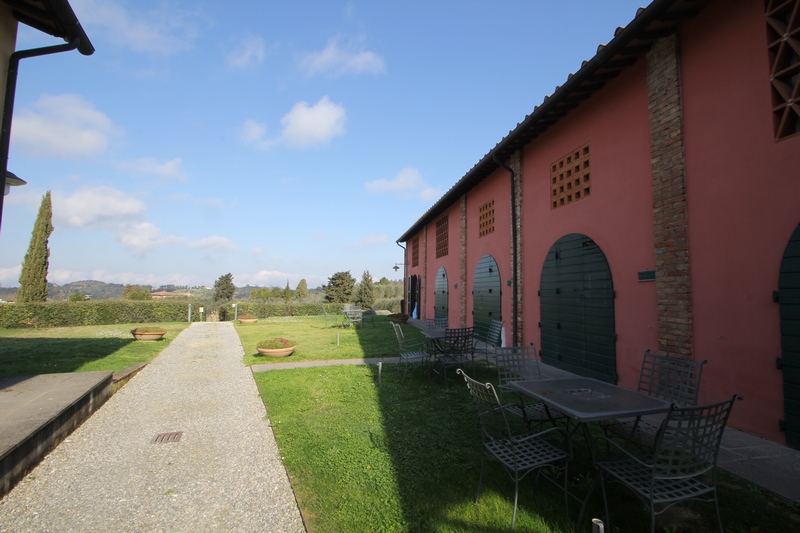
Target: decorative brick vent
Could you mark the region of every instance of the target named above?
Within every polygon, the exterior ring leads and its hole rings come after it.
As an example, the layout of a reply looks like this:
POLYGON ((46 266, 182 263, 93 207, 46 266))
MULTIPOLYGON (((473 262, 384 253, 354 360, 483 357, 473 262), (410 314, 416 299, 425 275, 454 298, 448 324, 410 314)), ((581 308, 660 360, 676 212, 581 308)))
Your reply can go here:
POLYGON ((483 237, 494 233, 495 229, 494 200, 490 200, 479 207, 479 237, 483 237))
POLYGON ((447 256, 449 252, 448 239, 448 216, 445 216, 436 222, 436 258, 447 256))
POLYGON ((775 137, 778 140, 800 132, 800 0, 766 0, 765 4, 770 64, 770 80, 772 88, 773 110, 775 137))
POLYGON ((551 164, 551 199, 551 209, 562 207, 587 197, 591 194, 590 153, 590 145, 587 143, 551 164))
POLYGON ((419 264, 419 236, 417 236, 412 239, 411 246, 411 266, 416 268, 419 264))

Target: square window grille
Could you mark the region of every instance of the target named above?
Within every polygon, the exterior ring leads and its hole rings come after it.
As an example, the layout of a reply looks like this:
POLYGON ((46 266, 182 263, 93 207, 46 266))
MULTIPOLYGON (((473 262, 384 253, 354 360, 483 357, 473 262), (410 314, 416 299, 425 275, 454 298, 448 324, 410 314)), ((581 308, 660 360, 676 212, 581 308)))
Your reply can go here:
POLYGON ((417 267, 419 264, 419 235, 413 238, 411 245, 411 259, 412 267, 417 267))
POLYGON ((768 50, 770 62, 770 75, 775 135, 776 140, 800 133, 800 0, 766 0, 765 5, 768 40, 768 50))
POLYGON ((495 223, 494 200, 490 200, 479 207, 479 237, 483 237, 494 233, 495 229, 495 223))
POLYGON ((551 192, 550 204, 552 209, 562 207, 590 196, 591 192, 590 146, 588 143, 566 155, 559 160, 551 164, 550 180, 551 192))
POLYGON ((448 217, 446 216, 437 221, 436 226, 436 257, 438 258, 443 257, 448 255, 448 217))

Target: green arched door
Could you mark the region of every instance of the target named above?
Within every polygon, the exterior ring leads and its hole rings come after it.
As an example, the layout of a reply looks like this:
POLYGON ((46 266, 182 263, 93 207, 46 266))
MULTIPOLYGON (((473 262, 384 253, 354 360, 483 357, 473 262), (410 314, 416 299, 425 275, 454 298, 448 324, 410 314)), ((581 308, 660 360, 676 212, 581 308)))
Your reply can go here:
POLYGON ((497 263, 491 255, 484 255, 480 260, 476 268, 473 280, 473 323, 476 335, 486 337, 492 320, 502 321, 501 298, 501 281, 497 263))
POLYGON ((541 323, 541 356, 543 362, 574 373, 612 383, 617 383, 616 362, 616 345, 613 284, 609 266, 604 254, 593 240, 583 234, 569 234, 558 240, 548 252, 542 272, 540 289, 541 323))
POLYGON ((446 271, 444 267, 440 267, 437 272, 434 291, 434 318, 448 318, 449 309, 448 306, 448 280, 446 271))
POLYGON ((800 449, 800 225, 792 235, 784 253, 780 268, 778 301, 780 306, 781 353, 780 366, 783 374, 784 392, 784 418, 781 424, 786 434, 786 445, 800 449))

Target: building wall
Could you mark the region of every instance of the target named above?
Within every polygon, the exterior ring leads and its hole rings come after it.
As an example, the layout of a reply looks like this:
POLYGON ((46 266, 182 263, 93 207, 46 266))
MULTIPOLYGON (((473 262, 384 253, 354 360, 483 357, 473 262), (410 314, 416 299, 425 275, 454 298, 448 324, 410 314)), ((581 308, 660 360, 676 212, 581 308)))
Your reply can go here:
POLYGON ((733 411, 731 425, 782 442, 777 420, 783 416, 783 378, 774 361, 781 353, 778 305, 772 301, 772 292, 778 288, 778 273, 783 252, 800 219, 800 179, 800 135, 775 142, 772 122, 766 28, 762 2, 734 1, 714 3, 684 26, 681 34, 687 178, 689 240, 693 279, 694 353, 711 361, 704 373, 701 400, 714 401, 736 392, 746 396, 733 411))
POLYGON ((525 332, 521 341, 541 346, 538 325, 541 316, 538 293, 544 260, 550 248, 560 237, 572 233, 582 233, 594 240, 606 255, 612 274, 616 296, 615 307, 618 340, 617 345, 618 384, 629 388, 636 386, 643 350, 657 347, 657 332, 655 283, 638 281, 638 271, 654 268, 651 173, 645 61, 641 59, 523 150, 524 223, 523 227, 525 332), (568 205, 551 210, 550 165, 585 143, 590 143, 592 192, 590 196, 568 205))
MULTIPOLYGON (((745 0, 710 1, 699 15, 682 23, 676 36, 662 40, 651 51, 524 148, 519 157, 521 287, 519 343, 541 345, 538 289, 545 258, 553 243, 569 233, 584 233, 602 249, 609 263, 615 288, 616 353, 618 384, 635 389, 645 348, 708 362, 704 371, 700 402, 712 402, 742 393, 746 400, 736 404, 730 423, 733 427, 784 443, 777 421, 783 417, 783 377, 774 362, 781 354, 779 307, 773 300, 783 253, 790 236, 800 222, 800 135, 774 141, 766 26, 762 3, 745 0), (673 235, 664 231, 670 220, 657 212, 665 199, 660 188, 662 173, 660 154, 659 123, 672 120, 669 104, 653 110, 650 105, 659 101, 654 67, 666 65, 673 58, 677 77, 671 91, 681 104, 673 111, 683 118, 668 125, 684 142, 669 154, 668 180, 686 193, 677 210, 684 216, 673 235), (588 142, 591 150, 592 195, 566 206, 551 210, 550 164, 588 142), (677 247, 681 261, 659 261, 666 241, 677 247), (657 269, 661 282, 638 282, 638 271, 657 269), (662 281, 684 279, 678 288, 662 281)), ((469 281, 482 254, 491 253, 501 269, 504 319, 510 324, 513 294, 505 281, 512 279, 509 174, 501 168, 450 207, 450 255, 443 261, 450 276, 460 268, 469 281), (478 238, 478 207, 492 197, 495 201, 496 227, 492 238, 478 238), (454 249, 457 213, 466 216, 461 245, 461 263, 454 249)), ((469 288, 461 294, 462 316, 469 318, 472 303, 469 288)), ((451 324, 459 300, 450 292, 451 324)), ((434 276, 437 267, 430 266, 426 275, 434 276)), ((432 282, 425 282, 425 292, 432 291, 432 282)), ((432 253, 435 259, 435 226, 432 253)))
POLYGON ((509 173, 505 169, 500 169, 469 192, 466 203, 466 235, 467 243, 466 278, 467 326, 473 325, 471 312, 473 308, 472 285, 478 263, 484 255, 491 255, 496 262, 500 273, 502 297, 502 320, 509 326, 511 315, 511 291, 506 282, 512 279, 511 260, 511 180, 509 173), (480 207, 490 201, 494 201, 494 232, 480 237, 479 212, 480 207))

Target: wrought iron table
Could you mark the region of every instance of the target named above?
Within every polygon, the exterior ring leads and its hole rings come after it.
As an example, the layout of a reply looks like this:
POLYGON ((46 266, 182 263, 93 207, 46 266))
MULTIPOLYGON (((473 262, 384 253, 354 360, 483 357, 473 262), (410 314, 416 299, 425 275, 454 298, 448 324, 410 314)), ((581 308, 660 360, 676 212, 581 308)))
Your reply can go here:
MULTIPOLYGON (((582 431, 594 464, 594 457, 588 423, 621 418, 641 416, 668 412, 670 406, 670 402, 623 388, 591 378, 576 377, 570 378, 519 381, 508 383, 509 387, 521 393, 544 403, 547 407, 561 412, 574 421, 582 431)), ((596 485, 596 479, 584 497, 579 517, 579 524, 582 519, 587 505, 596 485)))

